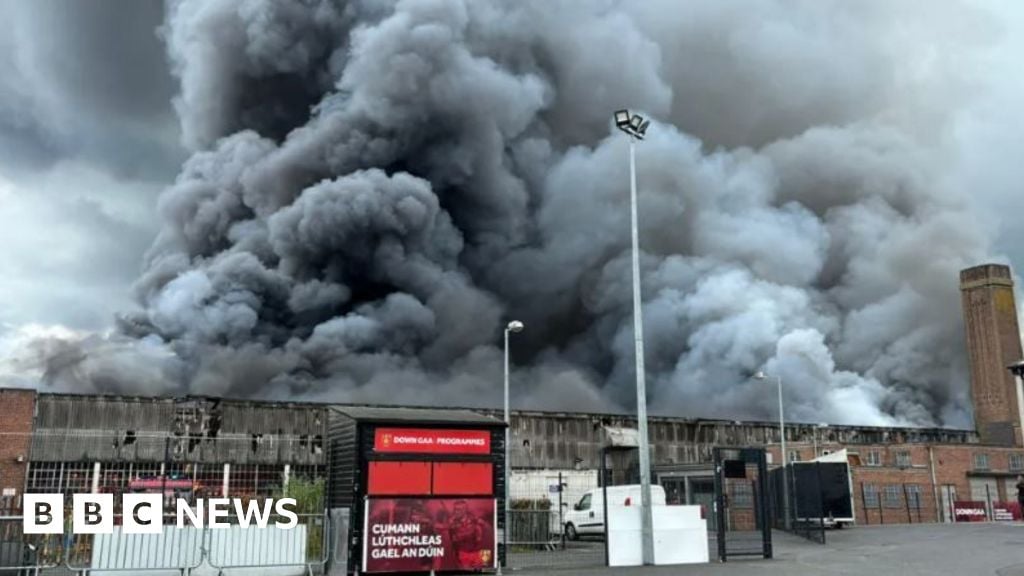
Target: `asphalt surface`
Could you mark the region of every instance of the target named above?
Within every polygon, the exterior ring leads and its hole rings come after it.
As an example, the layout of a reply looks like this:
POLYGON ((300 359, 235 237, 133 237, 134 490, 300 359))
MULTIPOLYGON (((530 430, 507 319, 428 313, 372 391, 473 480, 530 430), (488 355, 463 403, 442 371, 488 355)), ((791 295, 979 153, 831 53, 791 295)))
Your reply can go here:
MULTIPOLYGON (((775 555, 773 560, 731 560, 726 563, 713 562, 705 565, 611 569, 602 567, 588 555, 578 555, 573 569, 573 556, 552 551, 554 564, 550 567, 523 568, 512 572, 517 575, 588 576, 594 574, 707 576, 747 575, 754 576, 859 575, 880 576, 954 575, 959 576, 1024 576, 1024 524, 933 524, 902 526, 858 527, 827 532, 828 544, 820 545, 789 534, 776 531, 773 536, 775 555)), ((536 567, 541 557, 532 557, 536 567)))

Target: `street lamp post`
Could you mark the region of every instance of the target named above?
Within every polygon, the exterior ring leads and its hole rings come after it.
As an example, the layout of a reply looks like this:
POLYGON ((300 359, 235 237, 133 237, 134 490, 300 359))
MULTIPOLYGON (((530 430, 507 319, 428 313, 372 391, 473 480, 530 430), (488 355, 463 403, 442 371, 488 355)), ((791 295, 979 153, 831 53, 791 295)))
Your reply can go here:
MULTIPOLYGON (((509 333, 518 333, 524 329, 524 324, 520 321, 514 320, 508 323, 504 331, 504 377, 503 381, 504 413, 505 430, 504 435, 504 501, 505 523, 503 533, 503 545, 506 564, 508 560, 508 536, 511 524, 509 499, 510 495, 510 470, 511 466, 510 453, 510 411, 509 382, 510 378, 509 357, 509 333)), ((499 562, 498 574, 501 574, 501 566, 499 562)))
POLYGON ((653 518, 651 506, 650 463, 647 417, 641 292, 640 285, 639 259, 638 217, 635 153, 635 141, 643 139, 650 122, 637 114, 632 114, 627 110, 619 110, 614 113, 615 125, 629 136, 631 229, 632 251, 632 278, 636 379, 637 409, 639 444, 639 459, 641 490, 641 507, 642 561, 645 566, 654 564, 653 518))
MULTIPOLYGON (((782 384, 781 376, 774 376, 777 381, 778 393, 779 417, 779 423, 781 447, 781 457, 783 469, 783 498, 784 526, 788 529, 790 525, 789 510, 790 506, 789 501, 788 459, 785 430, 782 384)), ((766 380, 770 377, 763 372, 759 371, 753 377, 758 380, 766 380)))

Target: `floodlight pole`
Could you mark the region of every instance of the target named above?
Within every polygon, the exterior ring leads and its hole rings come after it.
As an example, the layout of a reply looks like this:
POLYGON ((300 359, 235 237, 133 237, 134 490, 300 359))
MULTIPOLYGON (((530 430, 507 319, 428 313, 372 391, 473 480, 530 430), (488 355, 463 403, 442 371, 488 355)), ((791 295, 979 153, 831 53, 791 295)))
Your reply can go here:
POLYGON ((776 375, 778 391, 779 417, 779 423, 781 447, 781 458, 783 469, 783 480, 784 484, 783 497, 783 507, 785 515, 784 522, 784 528, 790 529, 790 510, 788 458, 785 429, 784 412, 782 380, 780 375, 776 375))
MULTIPOLYGON (((509 484, 510 478, 510 436, 509 389, 509 340, 510 328, 506 327, 504 331, 504 376, 503 380, 504 418, 505 425, 504 430, 504 519, 503 539, 504 561, 507 565, 509 558, 509 551, 508 546, 510 525, 511 521, 510 514, 510 488, 509 484)), ((502 563, 498 562, 497 575, 502 576, 502 563)))
POLYGON ((637 192, 635 156, 635 136, 630 134, 629 139, 631 195, 632 275, 636 377, 637 408, 639 443, 639 460, 641 491, 642 560, 644 565, 654 565, 653 521, 650 475, 650 462, 646 397, 642 308, 640 283, 637 192))
MULTIPOLYGON (((504 560, 507 565, 509 558, 508 544, 511 525, 510 506, 510 470, 511 466, 510 451, 510 407, 509 384, 510 379, 509 356, 509 336, 511 332, 520 332, 524 326, 521 321, 512 321, 507 324, 504 330, 504 369, 503 388, 504 420, 505 424, 504 432, 504 518, 505 516, 503 535, 504 560)), ((502 564, 498 561, 497 572, 498 576, 502 574, 502 564)))

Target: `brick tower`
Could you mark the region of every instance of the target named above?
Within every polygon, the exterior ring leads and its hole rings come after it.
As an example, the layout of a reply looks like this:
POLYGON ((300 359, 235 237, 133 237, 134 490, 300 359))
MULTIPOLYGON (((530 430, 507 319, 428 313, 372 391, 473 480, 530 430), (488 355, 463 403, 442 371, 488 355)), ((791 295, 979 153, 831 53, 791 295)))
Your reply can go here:
POLYGON ((984 264, 960 271, 960 280, 966 339, 971 369, 971 387, 975 424, 983 442, 1000 445, 1024 446, 1022 431, 1022 416, 1016 381, 1006 366, 1023 358, 1011 273, 1008 266, 997 264, 984 264))

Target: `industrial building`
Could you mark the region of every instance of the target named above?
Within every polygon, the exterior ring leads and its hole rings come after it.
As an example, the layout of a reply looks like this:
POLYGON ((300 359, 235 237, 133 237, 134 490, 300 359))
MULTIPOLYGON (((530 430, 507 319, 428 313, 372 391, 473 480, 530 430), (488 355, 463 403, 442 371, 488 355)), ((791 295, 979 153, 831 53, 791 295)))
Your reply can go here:
MULTIPOLYGON (((21 389, 0 389, 0 435, 0 486, 5 506, 14 508, 22 492, 141 491, 159 485, 183 497, 273 495, 295 481, 323 481, 331 492, 330 419, 335 406, 326 404, 282 403, 200 397, 162 398, 54 394, 21 389)), ((1021 384, 1006 367, 1022 358, 1011 274, 1006 266, 989 264, 962 271, 961 283, 977 430, 788 424, 785 432, 791 462, 845 449, 850 461, 858 523, 953 521, 952 501, 1014 501, 1016 476, 1024 473, 1024 420, 1021 384)), ((636 426, 631 415, 512 411, 510 452, 512 500, 548 497, 552 478, 567 485, 566 500, 597 484, 602 450, 612 431, 636 426)), ((653 417, 649 423, 653 478, 664 487, 671 503, 711 503, 713 447, 767 447, 770 465, 781 461, 778 423, 653 417)), ((622 451, 608 459, 613 482, 630 482, 636 470, 635 452, 622 451)), ((499 411, 477 411, 484 416, 501 417, 499 411)), ((747 505, 740 497, 733 506, 747 505)))

